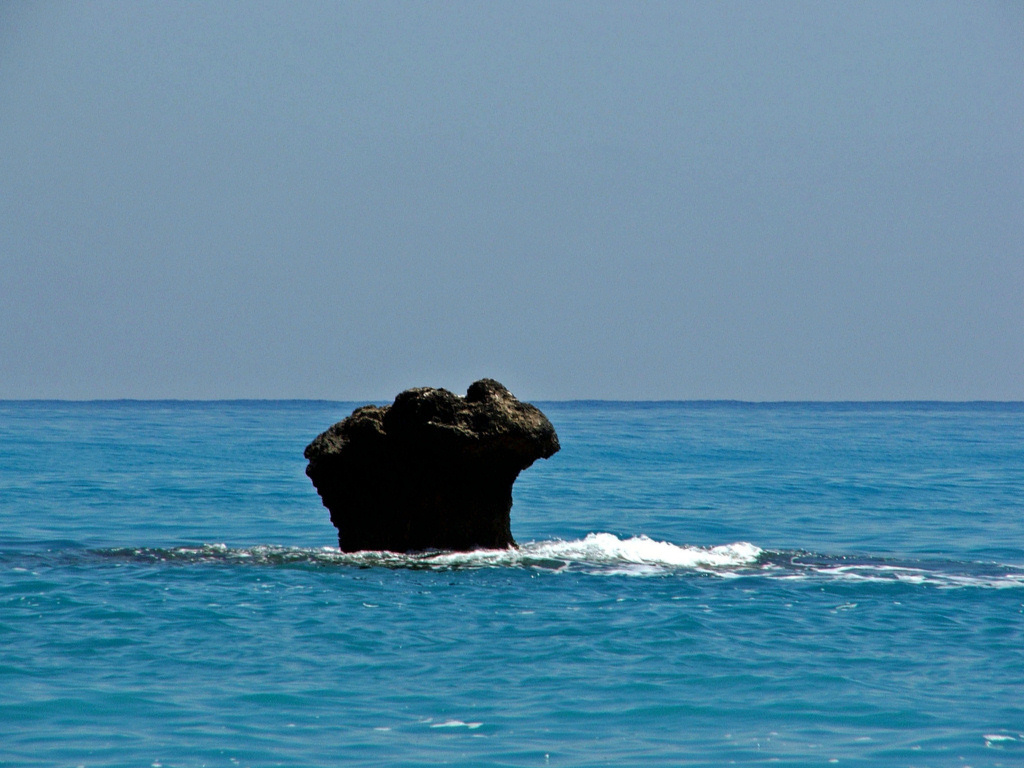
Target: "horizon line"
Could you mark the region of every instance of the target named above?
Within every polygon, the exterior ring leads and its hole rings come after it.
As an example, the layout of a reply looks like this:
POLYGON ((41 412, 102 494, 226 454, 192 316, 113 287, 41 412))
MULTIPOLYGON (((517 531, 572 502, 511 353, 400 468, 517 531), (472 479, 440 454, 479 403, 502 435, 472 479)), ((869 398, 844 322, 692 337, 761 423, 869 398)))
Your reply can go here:
MULTIPOLYGON (((819 404, 855 404, 859 405, 882 404, 935 404, 954 405, 991 404, 1024 405, 1024 400, 975 398, 965 399, 908 398, 890 399, 879 398, 867 399, 766 399, 762 400, 735 398, 531 398, 520 402, 530 402, 560 404, 583 403, 606 404, 630 403, 669 404, 731 404, 754 405, 819 404)), ((274 398, 242 397, 214 398, 148 398, 126 397, 102 398, 44 398, 0 398, 0 403, 55 403, 78 404, 123 403, 170 403, 183 404, 304 402, 309 403, 343 403, 390 404, 395 398, 364 398, 350 399, 301 397, 295 398, 280 397, 274 398)))

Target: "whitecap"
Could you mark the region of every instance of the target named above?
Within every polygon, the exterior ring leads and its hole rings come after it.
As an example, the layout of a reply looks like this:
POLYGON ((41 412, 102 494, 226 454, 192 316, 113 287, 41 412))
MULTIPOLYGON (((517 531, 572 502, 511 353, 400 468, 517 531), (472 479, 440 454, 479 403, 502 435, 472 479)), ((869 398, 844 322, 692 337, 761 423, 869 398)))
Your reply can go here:
POLYGON ((433 728, 459 728, 463 727, 472 730, 474 730, 482 726, 482 722, 466 722, 458 720, 449 720, 439 723, 433 723, 428 727, 433 728))
POLYGON ((232 549, 221 543, 160 549, 115 549, 96 552, 106 558, 125 559, 137 562, 175 562, 271 565, 339 565, 440 570, 495 568, 524 568, 555 572, 570 571, 632 576, 655 575, 682 570, 695 570, 730 575, 729 570, 754 565, 762 553, 761 549, 746 541, 711 547, 683 546, 642 535, 622 539, 611 533, 592 533, 581 539, 571 540, 558 539, 528 542, 518 548, 473 550, 465 552, 435 551, 408 554, 383 551, 367 551, 346 553, 332 547, 312 548, 260 545, 232 549))
POLYGON ((999 734, 986 734, 982 736, 986 740, 992 742, 1009 742, 1016 741, 1016 738, 1012 736, 999 734))
POLYGON ((975 573, 955 572, 942 567, 929 568, 873 563, 861 563, 849 565, 804 564, 794 563, 798 570, 778 575, 777 578, 814 578, 832 581, 888 583, 896 582, 914 586, 924 586, 942 589, 977 588, 998 589, 1024 588, 1024 572, 1018 568, 1006 566, 994 573, 975 564, 960 564, 961 567, 974 565, 975 573))
POLYGON ((895 561, 883 558, 818 555, 802 551, 770 551, 744 541, 709 547, 681 545, 640 535, 622 538, 608 532, 596 532, 579 539, 556 539, 526 542, 517 548, 476 550, 464 552, 430 551, 410 554, 381 551, 343 552, 333 547, 292 547, 266 544, 232 549, 223 543, 185 546, 165 549, 132 548, 96 550, 91 555, 122 562, 285 566, 306 567, 337 566, 445 571, 502 568, 516 568, 552 573, 583 573, 607 576, 654 576, 693 573, 727 579, 757 577, 778 580, 898 583, 906 585, 946 589, 978 588, 1001 589, 1024 589, 1024 566, 986 563, 895 561))
POLYGON ((622 539, 610 533, 591 533, 581 540, 565 541, 558 540, 530 543, 522 547, 523 558, 547 558, 585 565, 612 566, 636 566, 640 568, 626 569, 628 573, 648 573, 681 568, 698 569, 739 567, 754 564, 762 552, 759 548, 746 542, 741 542, 709 548, 677 545, 670 542, 655 540, 643 535, 622 539))

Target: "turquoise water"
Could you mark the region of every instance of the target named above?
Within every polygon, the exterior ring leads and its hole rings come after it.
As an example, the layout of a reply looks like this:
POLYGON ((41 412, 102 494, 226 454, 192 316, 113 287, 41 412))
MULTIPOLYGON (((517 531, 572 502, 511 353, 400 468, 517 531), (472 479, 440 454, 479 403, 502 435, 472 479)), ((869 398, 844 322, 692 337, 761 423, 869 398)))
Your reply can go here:
POLYGON ((327 515, 304 473, 303 449, 309 440, 358 404, 325 402, 103 403, 6 402, 0 413, 0 765, 168 766, 307 765, 497 766, 692 765, 1024 766, 1024 404, 920 404, 540 403, 558 430, 563 451, 525 471, 517 481, 511 527, 522 549, 510 552, 341 555, 327 515))

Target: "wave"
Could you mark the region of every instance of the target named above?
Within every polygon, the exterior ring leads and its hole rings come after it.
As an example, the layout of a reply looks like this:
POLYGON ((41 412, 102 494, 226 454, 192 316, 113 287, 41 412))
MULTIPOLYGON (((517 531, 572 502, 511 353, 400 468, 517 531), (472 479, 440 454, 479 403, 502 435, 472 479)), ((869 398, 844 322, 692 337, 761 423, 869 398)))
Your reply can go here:
POLYGON ((902 561, 886 558, 827 556, 801 552, 795 553, 777 552, 764 563, 766 574, 772 578, 798 581, 807 580, 858 583, 894 583, 950 589, 970 587, 995 589, 1024 588, 1024 567, 994 563, 964 562, 930 562, 902 561))
POLYGON ((826 556, 803 551, 764 550, 746 541, 710 547, 680 545, 639 535, 621 539, 612 533, 592 533, 581 539, 528 542, 517 548, 463 552, 435 551, 408 554, 380 551, 346 553, 332 547, 312 548, 260 545, 235 549, 219 543, 169 548, 123 548, 95 550, 91 553, 102 558, 137 563, 163 563, 322 567, 331 566, 451 571, 496 568, 507 568, 600 575, 653 576, 693 574, 723 578, 753 578, 794 581, 906 584, 945 588, 1024 588, 1024 567, 994 563, 925 562, 877 557, 826 556))
POLYGON ((639 575, 684 570, 720 572, 755 565, 762 552, 758 547, 744 542, 707 548, 684 546, 654 540, 644 535, 621 539, 611 533, 592 533, 579 540, 555 540, 523 543, 519 548, 474 550, 466 552, 434 551, 407 554, 382 551, 343 552, 332 547, 310 548, 261 545, 244 548, 230 548, 223 544, 211 544, 163 549, 145 548, 120 548, 94 551, 98 556, 135 562, 170 562, 272 565, 295 564, 446 570, 493 568, 528 568, 552 571, 574 570, 639 575))

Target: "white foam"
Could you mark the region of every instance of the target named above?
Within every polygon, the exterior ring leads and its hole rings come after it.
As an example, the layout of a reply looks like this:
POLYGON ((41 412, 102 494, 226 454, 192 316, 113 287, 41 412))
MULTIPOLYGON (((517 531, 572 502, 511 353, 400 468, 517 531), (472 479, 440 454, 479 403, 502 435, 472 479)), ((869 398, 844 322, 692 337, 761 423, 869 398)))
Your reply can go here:
POLYGON ((984 734, 983 736, 985 747, 990 748, 1003 750, 1008 749, 1015 751, 1020 747, 1022 741, 1024 741, 1024 734, 1011 735, 1007 734, 984 734))
MULTIPOLYGON (((553 540, 525 543, 517 549, 433 553, 411 556, 421 566, 448 568, 513 567, 531 567, 546 570, 596 570, 606 574, 649 575, 677 569, 716 569, 751 565, 762 552, 758 547, 744 542, 709 548, 682 546, 641 536, 622 539, 610 533, 591 533, 581 540, 553 540)), ((388 553, 372 553, 376 557, 386 557, 388 553)))
POLYGON ((575 562, 608 565, 638 565, 674 568, 716 568, 747 565, 755 562, 762 550, 750 543, 742 542, 708 548, 681 546, 668 542, 654 540, 644 535, 621 539, 610 533, 591 533, 581 540, 567 541, 558 540, 528 544, 523 547, 523 554, 575 562))
POLYGON ((857 564, 859 565, 819 566, 808 568, 804 573, 791 573, 778 577, 791 579, 822 578, 838 581, 888 583, 897 582, 918 586, 928 586, 943 589, 973 588, 1006 589, 1024 587, 1024 573, 1016 569, 999 574, 961 574, 911 567, 875 564, 857 564))
POLYGON ((431 728, 456 728, 463 727, 472 730, 479 728, 483 724, 480 722, 465 722, 458 720, 449 720, 439 723, 434 723, 429 726, 431 728))
POLYGON ((742 542, 713 547, 682 546, 641 535, 622 539, 610 533, 592 533, 581 539, 528 542, 517 548, 460 552, 430 552, 406 554, 383 551, 369 551, 346 553, 332 547, 310 548, 263 545, 234 549, 218 544, 162 550, 135 550, 134 555, 140 559, 230 562, 260 564, 283 564, 294 563, 447 570, 513 567, 553 571, 580 571, 610 575, 658 575, 667 571, 696 570, 716 573, 721 576, 735 575, 728 570, 752 566, 762 553, 761 548, 742 542))
POLYGON ((462 552, 436 551, 408 554, 382 551, 344 552, 332 547, 311 548, 262 545, 232 549, 222 543, 164 549, 118 549, 97 551, 104 557, 149 562, 220 563, 255 565, 311 565, 402 568, 436 570, 500 568, 521 568, 550 572, 579 572, 609 576, 654 576, 675 573, 697 572, 725 579, 756 576, 777 580, 899 583, 944 589, 978 588, 1001 589, 1024 589, 1024 566, 968 563, 929 565, 911 561, 901 564, 867 557, 859 562, 807 553, 765 551, 752 544, 741 542, 711 547, 683 546, 642 535, 620 538, 610 533, 592 533, 581 539, 533 541, 516 548, 462 552))

